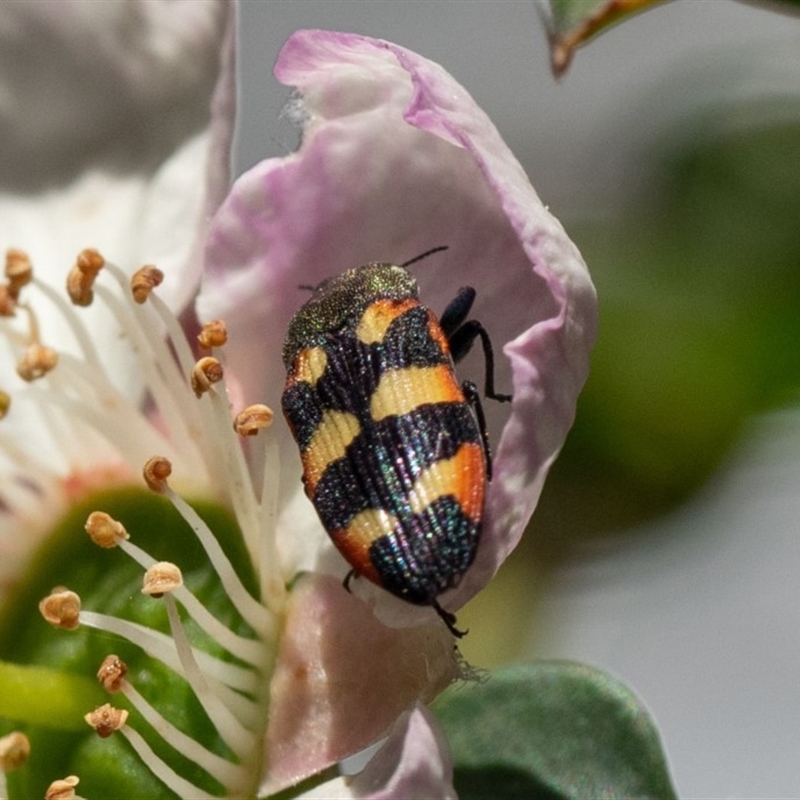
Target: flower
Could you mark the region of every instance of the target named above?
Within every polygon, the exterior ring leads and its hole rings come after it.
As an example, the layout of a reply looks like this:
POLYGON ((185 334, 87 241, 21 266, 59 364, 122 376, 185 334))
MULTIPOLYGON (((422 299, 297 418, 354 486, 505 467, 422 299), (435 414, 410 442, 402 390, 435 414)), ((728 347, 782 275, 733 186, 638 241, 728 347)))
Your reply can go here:
MULTIPOLYGON (((429 608, 415 608, 360 580, 351 596, 340 587, 347 567, 325 535, 301 487, 297 447, 268 409, 278 407, 284 377, 280 354, 287 322, 304 298, 298 288, 369 260, 405 261, 437 245, 447 244, 447 278, 432 262, 418 272, 423 301, 437 311, 462 283, 474 284, 480 295, 475 315, 485 319, 495 341, 506 343, 497 381, 514 387, 512 410, 495 410, 490 421, 497 447, 482 539, 475 564, 442 604, 454 611, 483 586, 518 540, 574 414, 595 328, 594 291, 578 252, 542 204, 488 119, 444 69, 398 46, 354 35, 304 30, 291 37, 278 58, 276 76, 300 91, 291 113, 305 128, 296 154, 263 162, 238 180, 206 228, 203 277, 197 317, 226 321, 202 329, 203 358, 196 361, 169 307, 180 308, 181 295, 160 297, 161 270, 136 271, 130 292, 123 271, 94 251, 83 251, 69 281, 79 305, 95 294, 123 334, 125 382, 114 387, 98 351, 107 344, 73 310, 56 303, 56 317, 73 328, 79 351, 32 361, 37 384, 11 394, 11 416, 25 399, 54 411, 43 434, 50 449, 69 447, 67 469, 59 473, 18 437, 4 446, 15 474, 63 512, 86 494, 88 465, 94 489, 126 482, 144 463, 144 482, 157 497, 129 490, 125 516, 98 508, 82 518, 93 542, 111 551, 88 557, 50 558, 51 566, 82 582, 87 591, 58 587, 40 603, 45 619, 78 632, 63 634, 63 650, 26 641, 18 649, 46 655, 55 670, 84 665, 106 639, 85 634, 86 626, 117 634, 120 649, 93 664, 104 689, 123 693, 128 704, 99 703, 86 719, 108 741, 75 745, 63 766, 88 794, 156 794, 163 783, 179 796, 266 795, 291 786, 387 735, 386 742, 361 774, 317 787, 326 796, 454 796, 447 746, 424 704, 460 675, 451 635, 429 608), (192 494, 227 507, 234 515, 197 511, 183 497, 192 494), (241 444, 230 426, 230 407, 246 408, 237 430, 262 433, 241 444), (143 568, 145 597, 132 599, 143 568), (132 558, 129 572, 122 572, 120 550, 132 558), (73 446, 90 455, 73 461, 73 446)), ((10 301, 34 314, 6 335, 10 348, 48 341, 27 287, 8 279, 10 301)), ((7 510, 18 528, 48 525, 10 499, 7 510)), ((35 286, 50 299, 55 294, 42 282, 35 286)))
MULTIPOLYGON (((181 309, 196 293, 205 223, 229 189, 229 153, 233 127, 234 82, 232 6, 219 1, 154 6, 146 3, 100 7, 88 1, 4 4, 0 11, 0 136, 0 246, 25 248, 45 286, 62 286, 65 276, 60 265, 89 243, 109 253, 124 254, 124 266, 131 270, 146 261, 156 261, 168 274, 162 292, 173 308, 181 309)), ((39 522, 61 515, 71 493, 101 465, 112 464, 113 452, 92 441, 91 446, 64 431, 56 443, 45 433, 41 413, 20 403, 3 429, 2 540, 0 544, 0 600, 20 572, 45 525, 27 523, 31 511, 39 522), (42 434, 38 446, 31 446, 30 437, 42 434)), ((112 315, 95 305, 88 312, 88 325, 103 344, 97 358, 114 376, 120 389, 135 399, 142 387, 130 360, 129 345, 119 339, 112 315)), ((41 340, 75 352, 77 345, 65 315, 40 312, 37 321, 41 340)), ((21 389, 12 349, 0 368, 0 387, 13 394, 21 389)))
MULTIPOLYGON (((265 160, 240 178, 212 222, 207 241, 205 274, 198 304, 201 317, 225 317, 239 347, 229 360, 243 396, 259 397, 276 408, 282 386, 281 347, 290 316, 305 299, 299 284, 313 285, 352 266, 373 261, 402 263, 439 244, 448 246, 446 257, 433 257, 416 271, 424 303, 439 313, 465 283, 478 289, 473 316, 484 321, 495 342, 505 342, 497 383, 514 391, 510 417, 505 407, 489 408, 491 441, 497 443, 481 546, 471 571, 443 605, 457 609, 484 586, 517 543, 536 504, 547 471, 558 452, 574 417, 575 401, 588 372, 588 356, 596 331, 596 298, 585 264, 562 228, 542 204, 523 171, 488 118, 459 84, 443 68, 399 46, 356 35, 302 30, 287 41, 274 68, 279 80, 298 89, 300 98, 289 111, 304 127, 300 151, 286 158, 265 160)), ((277 433, 291 474, 278 528, 287 574, 327 568, 331 547, 314 515, 301 512, 309 505, 300 488, 300 464, 286 430, 277 433)), ((411 617, 408 606, 369 585, 359 586, 384 620, 404 624, 432 616, 427 608, 411 617)), ((482 375, 480 362, 467 361, 460 373, 482 375)))

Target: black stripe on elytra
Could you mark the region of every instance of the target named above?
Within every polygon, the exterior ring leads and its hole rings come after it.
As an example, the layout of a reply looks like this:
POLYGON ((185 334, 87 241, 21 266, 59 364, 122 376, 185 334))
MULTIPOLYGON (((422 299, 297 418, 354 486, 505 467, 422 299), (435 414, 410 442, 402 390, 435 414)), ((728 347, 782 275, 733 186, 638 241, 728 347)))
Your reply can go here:
POLYGON ((397 369, 410 366, 430 366, 448 362, 449 357, 442 352, 440 345, 429 333, 429 316, 426 308, 418 305, 411 308, 394 320, 388 327, 382 344, 373 346, 381 349, 383 369, 397 369))
POLYGON ((357 339, 354 332, 349 330, 330 335, 323 346, 327 359, 325 371, 313 386, 304 382, 290 383, 282 397, 283 411, 291 425, 300 448, 305 449, 311 441, 325 410, 347 411, 357 416, 362 426, 370 421, 370 400, 382 375, 387 371, 413 366, 431 366, 450 362, 439 345, 429 334, 427 310, 421 306, 414 306, 394 320, 388 328, 383 342, 367 345, 357 339))
POLYGON ((434 501, 419 513, 409 516, 393 531, 373 542, 369 550, 369 557, 379 576, 383 587, 394 594, 410 602, 425 605, 429 604, 442 592, 454 586, 473 561, 477 547, 480 530, 479 524, 467 516, 455 498, 446 495, 434 501))
POLYGON ((388 417, 378 422, 369 421, 347 448, 346 455, 330 464, 321 476, 312 499, 325 528, 329 531, 345 528, 356 514, 367 509, 382 509, 404 520, 411 514, 408 496, 419 475, 434 462, 452 457, 464 443, 480 443, 480 434, 470 408, 464 403, 438 403, 422 405, 403 415, 388 417))

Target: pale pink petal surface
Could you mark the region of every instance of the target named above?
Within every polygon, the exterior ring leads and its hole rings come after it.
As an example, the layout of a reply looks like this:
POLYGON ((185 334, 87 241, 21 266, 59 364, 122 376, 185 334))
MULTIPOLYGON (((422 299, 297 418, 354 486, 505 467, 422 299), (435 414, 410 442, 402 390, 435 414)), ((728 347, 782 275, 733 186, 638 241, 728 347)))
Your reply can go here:
POLYGON ((417 703, 412 710, 405 713, 397 720, 386 742, 364 769, 351 783, 356 796, 371 800, 395 800, 399 798, 439 798, 443 800, 456 800, 456 794, 453 784, 453 768, 448 744, 437 722, 424 705, 417 703))
MULTIPOLYGON (((537 501, 545 475, 573 419, 576 398, 586 376, 596 324, 595 292, 582 259, 558 222, 548 212, 490 121, 466 92, 441 67, 393 44, 356 35, 319 31, 299 31, 285 44, 274 71, 278 79, 300 91, 293 112, 304 124, 302 145, 296 154, 263 162, 240 178, 212 224, 207 252, 207 275, 199 306, 201 315, 228 317, 235 343, 230 362, 246 401, 264 400, 277 409, 284 380, 281 349, 288 321, 308 295, 298 285, 314 284, 349 267, 376 260, 400 263, 440 244, 450 248, 413 267, 420 281, 422 301, 439 313, 462 285, 473 285, 479 292, 473 315, 486 325, 498 351, 498 389, 515 393, 513 408, 487 401, 495 450, 495 477, 488 494, 486 523, 476 563, 454 596, 441 601, 454 611, 485 584, 518 540, 537 501)), ((322 569, 343 576, 347 567, 333 552, 301 491, 299 459, 285 426, 280 434, 285 455, 280 490, 284 502, 281 546, 287 579, 299 569, 322 569)), ((381 618, 395 624, 415 624, 430 611, 415 609, 362 582, 357 591, 373 598, 381 618)), ((477 351, 459 367, 459 375, 482 382, 483 360, 477 351)))
POLYGON ((271 687, 270 721, 267 737, 267 772, 262 791, 273 792, 295 783, 364 748, 385 735, 399 715, 417 701, 428 702, 457 678, 459 671, 450 634, 440 623, 394 631, 380 624, 367 606, 343 590, 340 581, 325 575, 307 575, 300 580, 290 596, 286 622, 271 687))
POLYGON ((396 720, 388 736, 362 771, 354 776, 342 776, 300 795, 299 800, 399 800, 403 798, 435 798, 439 800, 456 800, 457 796, 453 784, 453 765, 448 744, 436 720, 423 704, 417 702, 411 710, 405 712, 396 720))

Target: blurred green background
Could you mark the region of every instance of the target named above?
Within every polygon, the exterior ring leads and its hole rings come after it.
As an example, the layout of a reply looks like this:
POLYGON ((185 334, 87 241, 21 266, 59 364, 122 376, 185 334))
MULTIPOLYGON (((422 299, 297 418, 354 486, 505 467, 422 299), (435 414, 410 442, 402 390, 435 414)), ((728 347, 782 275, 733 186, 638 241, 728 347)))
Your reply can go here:
MULTIPOLYGON (((591 269, 598 292, 601 324, 589 379, 580 398, 576 422, 550 475, 523 544, 503 569, 504 577, 471 605, 465 615, 474 631, 489 631, 491 638, 476 647, 482 660, 498 664, 521 655, 523 646, 513 630, 499 630, 489 622, 502 614, 512 587, 546 584, 546 575, 571 559, 579 559, 638 524, 670 512, 698 491, 724 462, 754 414, 797 403, 800 380, 800 99, 785 98, 734 109, 722 107, 689 122, 696 135, 668 140, 647 166, 649 190, 610 219, 564 221, 591 269)), ((531 608, 525 588, 516 592, 523 614, 531 608)))
MULTIPOLYGON (((800 377, 800 105, 753 104, 733 131, 722 124, 695 125, 705 136, 672 142, 654 158, 651 194, 616 220, 593 226, 569 226, 591 267, 599 296, 602 328, 573 432, 551 477, 552 489, 541 509, 549 511, 548 522, 533 536, 548 555, 567 555, 571 544, 668 510, 696 490, 721 463, 751 414, 796 401, 800 377), (559 498, 580 486, 584 489, 580 511, 559 498)), ((717 111, 722 123, 730 109, 717 111)))

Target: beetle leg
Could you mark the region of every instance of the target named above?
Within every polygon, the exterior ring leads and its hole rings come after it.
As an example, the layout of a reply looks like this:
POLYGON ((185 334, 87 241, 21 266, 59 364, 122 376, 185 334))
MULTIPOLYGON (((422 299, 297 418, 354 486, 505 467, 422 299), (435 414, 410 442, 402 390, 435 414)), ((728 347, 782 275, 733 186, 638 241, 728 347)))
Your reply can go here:
MULTIPOLYGON (((441 315, 439 321, 440 326, 449 342, 460 327, 465 322, 474 302, 476 295, 476 291, 473 287, 467 286, 461 288, 456 296, 449 303, 441 315)), ((460 359, 454 357, 454 362, 460 359)))
POLYGON ((342 583, 343 587, 348 593, 352 593, 350 586, 350 582, 353 577, 358 577, 358 572, 354 569, 350 569, 346 575, 342 583))
POLYGON ((490 338, 488 333, 481 323, 476 320, 469 320, 461 324, 448 339, 453 360, 456 364, 469 352, 476 338, 480 338, 484 354, 485 370, 484 395, 489 398, 502 402, 509 402, 513 397, 509 394, 502 394, 495 391, 494 382, 494 354, 490 338))
POLYGON ((456 615, 443 609, 435 599, 431 601, 431 605, 443 621, 454 636, 461 639, 469 631, 461 631, 455 627, 456 621, 456 615))
POLYGON ((486 476, 488 481, 491 481, 492 475, 492 459, 487 426, 485 414, 479 392, 476 385, 471 381, 464 381, 462 384, 462 390, 468 403, 472 408, 476 417, 482 445, 484 450, 486 461, 486 476))

